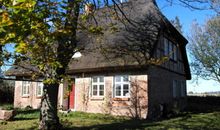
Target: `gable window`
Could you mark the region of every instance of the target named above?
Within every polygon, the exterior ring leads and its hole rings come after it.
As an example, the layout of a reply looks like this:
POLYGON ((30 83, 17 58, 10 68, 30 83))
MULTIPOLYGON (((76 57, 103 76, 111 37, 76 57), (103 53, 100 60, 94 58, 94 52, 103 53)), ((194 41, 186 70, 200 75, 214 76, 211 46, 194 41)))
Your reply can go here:
POLYGON ((177 61, 177 46, 171 41, 166 38, 164 38, 164 55, 167 56, 171 59, 175 61, 177 61))
POLYGON ((125 76, 115 76, 114 89, 114 96, 117 97, 123 98, 124 97, 130 97, 130 85, 129 78, 126 74, 125 76))
POLYGON ((36 94, 38 98, 39 97, 43 95, 43 82, 37 82, 36 90, 36 94))
POLYGON ((93 77, 92 80, 92 91, 91 89, 92 93, 92 96, 95 96, 93 97, 98 96, 104 96, 104 86, 105 88, 104 81, 104 77, 102 76, 98 77, 93 77))
POLYGON ((29 90, 31 82, 27 81, 23 81, 22 84, 22 96, 29 96, 29 90))

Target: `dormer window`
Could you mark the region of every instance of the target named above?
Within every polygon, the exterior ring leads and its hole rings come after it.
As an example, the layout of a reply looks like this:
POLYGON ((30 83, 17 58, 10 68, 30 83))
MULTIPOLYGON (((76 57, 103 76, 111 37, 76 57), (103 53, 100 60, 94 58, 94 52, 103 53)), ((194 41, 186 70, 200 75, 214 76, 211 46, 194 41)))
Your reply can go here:
POLYGON ((78 52, 74 53, 75 54, 71 57, 74 59, 80 58, 82 55, 80 52, 78 52))

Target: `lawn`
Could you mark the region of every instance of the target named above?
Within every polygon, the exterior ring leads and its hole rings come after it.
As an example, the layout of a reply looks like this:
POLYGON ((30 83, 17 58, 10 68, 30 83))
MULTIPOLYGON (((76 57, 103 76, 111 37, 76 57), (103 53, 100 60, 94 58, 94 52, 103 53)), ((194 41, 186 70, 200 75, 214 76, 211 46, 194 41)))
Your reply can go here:
MULTIPOLYGON (((219 126, 220 118, 220 112, 201 113, 197 114, 192 114, 188 113, 183 116, 175 118, 160 121, 154 122, 148 122, 144 120, 132 120, 127 118, 119 117, 115 117, 107 115, 97 114, 91 114, 79 112, 71 112, 67 114, 59 113, 60 119, 63 125, 64 129, 69 130, 90 130, 88 129, 95 130, 129 130, 133 129, 138 130, 184 130, 188 129, 199 130, 220 130, 220 124, 219 126)), ((38 124, 39 110, 18 110, 16 115, 13 121, 0 121, 0 130, 33 130, 38 128, 38 124)))
MULTIPOLYGON (((109 116, 111 115, 96 114, 92 114, 80 112, 71 112, 67 114, 59 113, 60 120, 65 130, 73 130, 71 129, 78 130, 220 130, 220 97, 188 97, 188 103, 187 112, 181 114, 182 116, 177 117, 169 119, 165 119, 160 121, 151 122, 144 120, 132 120, 128 118, 109 116)), ((17 114, 12 121, 0 121, 0 130, 31 130, 38 129, 39 114, 39 110, 25 109, 18 109, 17 114)), ((7 105, 1 106, 2 107, 11 109, 12 105, 5 104, 7 105)))

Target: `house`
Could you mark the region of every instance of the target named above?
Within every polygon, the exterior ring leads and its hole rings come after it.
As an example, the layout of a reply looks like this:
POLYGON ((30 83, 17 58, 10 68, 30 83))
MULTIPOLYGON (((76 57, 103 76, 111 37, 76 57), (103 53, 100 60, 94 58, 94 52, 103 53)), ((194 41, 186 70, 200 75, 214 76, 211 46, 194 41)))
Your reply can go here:
MULTIPOLYGON (((115 115, 129 116, 141 118, 156 118, 163 115, 174 107, 182 109, 186 106, 186 81, 191 79, 190 69, 186 53, 186 48, 187 41, 160 12, 154 0, 132 0, 122 4, 121 8, 125 14, 121 14, 121 10, 117 10, 117 14, 122 22, 120 23, 114 22, 117 20, 107 20, 103 18, 103 12, 111 12, 110 8, 104 8, 94 13, 95 18, 99 18, 98 23, 103 26, 103 34, 99 36, 83 32, 78 32, 79 43, 85 44, 85 50, 77 53, 79 57, 73 59, 70 63, 67 72, 72 78, 73 83, 70 92, 67 89, 68 83, 64 82, 59 89, 59 104, 62 108, 71 109, 75 111, 81 111, 95 113, 103 113, 115 115), (110 31, 104 27, 111 25, 110 31)), ((36 82, 25 81, 32 74, 23 68, 13 67, 6 74, 10 76, 16 76, 17 79, 15 87, 15 96, 14 107, 25 107, 29 105, 36 109, 39 106, 40 98, 42 94, 42 83, 36 82)), ((91 20, 91 25, 95 22, 91 20)), ((111 17, 115 17, 114 13, 111 17)))

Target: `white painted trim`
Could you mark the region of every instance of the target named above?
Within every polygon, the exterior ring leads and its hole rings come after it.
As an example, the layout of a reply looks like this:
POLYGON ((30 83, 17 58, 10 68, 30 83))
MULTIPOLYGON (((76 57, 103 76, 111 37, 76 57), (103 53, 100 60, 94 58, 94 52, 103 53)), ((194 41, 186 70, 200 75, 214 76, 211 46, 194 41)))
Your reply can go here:
POLYGON ((24 97, 30 96, 30 88, 32 84, 33 83, 29 81, 22 81, 21 88, 22 88, 21 91, 21 96, 24 97), (28 83, 29 85, 25 87, 29 87, 25 89, 28 89, 28 93, 23 94, 23 92, 24 82, 28 83))
MULTIPOLYGON (((130 98, 131 96, 131 85, 130 80, 131 80, 129 75, 127 74, 123 74, 125 75, 116 75, 112 78, 114 78, 113 83, 114 84, 113 91, 113 97, 118 98, 130 98), (115 87, 116 79, 117 76, 121 78, 124 76, 128 76, 128 81, 126 82, 122 81, 117 83, 120 83, 120 85, 125 84, 129 83, 128 84, 129 92, 129 96, 121 96, 123 95, 123 90, 123 89, 121 89, 121 93, 122 95, 120 96, 116 96, 115 92, 116 94, 115 90, 117 89, 115 88, 116 86, 115 87)), ((124 88, 122 86, 121 86, 121 88, 124 88)))
POLYGON ((63 106, 64 104, 63 103, 64 95, 63 97, 64 93, 63 95, 64 91, 64 85, 61 83, 59 86, 60 90, 59 88, 60 92, 61 90, 60 95, 61 93, 60 98, 60 105, 63 106))
POLYGON ((95 76, 91 77, 91 88, 90 89, 91 93, 90 91, 91 97, 105 97, 106 93, 105 91, 106 87, 105 82, 105 76, 95 76), (97 95, 99 96, 93 95, 93 84, 97 85, 97 95), (100 91, 100 87, 98 86, 103 85, 104 85, 104 89, 103 96, 100 96, 99 89, 100 91), (103 77, 104 82, 102 83, 99 82, 100 77, 103 77), (93 78, 97 78, 97 83, 93 83, 93 78))

